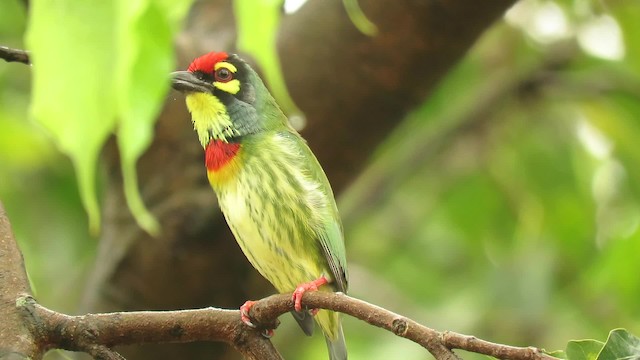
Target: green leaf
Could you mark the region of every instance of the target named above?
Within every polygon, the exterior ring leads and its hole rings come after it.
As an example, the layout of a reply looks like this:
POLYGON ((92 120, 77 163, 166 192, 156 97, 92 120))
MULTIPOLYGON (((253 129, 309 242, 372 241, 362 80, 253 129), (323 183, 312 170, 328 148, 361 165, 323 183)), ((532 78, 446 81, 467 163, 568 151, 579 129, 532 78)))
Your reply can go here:
POLYGON ((359 31, 366 35, 370 36, 374 36, 378 33, 378 29, 376 25, 367 18, 360 7, 357 0, 343 0, 343 4, 351 21, 356 27, 359 31))
POLYGON ((100 223, 95 181, 98 155, 105 141, 115 126, 114 55, 118 53, 115 42, 113 25, 116 21, 116 9, 113 2, 101 0, 76 1, 72 0, 37 0, 31 2, 29 27, 26 39, 29 48, 32 52, 33 70, 33 88, 31 110, 34 117, 52 134, 61 150, 70 156, 76 169, 80 191, 84 205, 89 215, 91 229, 96 232, 100 223))
POLYGON ((238 35, 236 44, 239 51, 246 52, 252 55, 260 65, 264 73, 265 80, 271 92, 286 115, 302 114, 290 96, 282 73, 276 46, 276 38, 283 0, 234 0, 234 10, 236 17, 238 35))
MULTIPOLYGON (((185 0, 181 1, 169 0, 157 0, 153 3, 161 8, 161 12, 166 16, 169 24, 171 33, 175 33, 181 28, 183 21, 188 13, 194 0, 185 0)), ((152 35, 154 31, 147 31, 147 35, 152 35)))
POLYGON ((117 132, 127 202, 139 225, 151 234, 159 233, 159 225, 144 205, 137 187, 136 161, 152 141, 153 126, 163 100, 169 88, 168 74, 174 67, 172 38, 192 1, 173 2, 166 0, 92 0, 86 1, 64 0, 34 0, 27 39, 33 58, 33 85, 32 113, 47 128, 63 152, 70 156, 76 168, 82 199, 89 216, 91 229, 95 232, 99 227, 99 211, 95 182, 98 155, 108 136, 117 132))
POLYGON ((623 360, 640 359, 640 338, 637 337, 631 334, 624 329, 614 329, 609 334, 608 338, 597 359, 598 360, 623 360))
POLYGON ((640 338, 631 334, 624 329, 615 329, 610 332, 605 343, 595 340, 588 340, 590 339, 570 341, 567 346, 566 353, 568 360, 625 360, 640 359, 640 338))
POLYGON ((583 340, 573 340, 568 342, 566 349, 566 358, 569 360, 595 360, 603 347, 604 343, 600 341, 588 339, 583 340))
POLYGON ((552 356, 556 358, 563 359, 567 359, 567 357, 566 352, 562 350, 558 350, 550 351, 543 350, 545 354, 552 356))
POLYGON ((153 133, 153 126, 162 101, 168 90, 168 81, 166 76, 173 68, 171 41, 171 23, 157 4, 148 0, 119 0, 121 25, 119 43, 120 54, 119 58, 117 91, 120 117, 120 126, 118 130, 118 142, 121 152, 125 194, 129 206, 141 227, 154 236, 160 232, 160 226, 144 205, 137 187, 136 161, 151 142, 153 133), (148 29, 154 29, 152 34, 148 29))

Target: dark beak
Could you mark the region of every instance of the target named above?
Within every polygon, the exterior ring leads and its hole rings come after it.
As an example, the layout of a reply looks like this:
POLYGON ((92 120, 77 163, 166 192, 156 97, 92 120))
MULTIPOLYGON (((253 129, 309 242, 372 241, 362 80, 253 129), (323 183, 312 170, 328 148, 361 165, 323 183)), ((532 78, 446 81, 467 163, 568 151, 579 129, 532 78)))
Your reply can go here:
POLYGON ((192 73, 188 71, 176 71, 171 73, 172 87, 176 90, 183 92, 202 92, 211 93, 213 89, 212 84, 199 79, 192 73))

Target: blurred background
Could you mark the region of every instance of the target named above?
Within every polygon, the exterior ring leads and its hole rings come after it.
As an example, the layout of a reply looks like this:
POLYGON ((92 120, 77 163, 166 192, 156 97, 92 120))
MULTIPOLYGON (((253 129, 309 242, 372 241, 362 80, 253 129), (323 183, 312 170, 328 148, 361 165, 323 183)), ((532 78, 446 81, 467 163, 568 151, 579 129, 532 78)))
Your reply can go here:
MULTIPOLYGON (((463 58, 442 75, 438 85, 388 132, 355 174, 348 176, 339 190, 339 205, 344 225, 350 272, 350 294, 409 317, 432 328, 470 334, 491 341, 520 346, 537 346, 550 350, 563 349, 568 340, 586 338, 605 339, 610 329, 622 327, 640 335, 640 286, 638 258, 640 249, 640 146, 635 137, 640 135, 640 3, 635 1, 547 0, 522 0, 484 30, 463 58)), ((89 235, 87 217, 80 200, 73 165, 39 125, 29 119, 30 66, 0 63, 0 197, 11 219, 38 300, 47 307, 69 313, 119 308, 88 305, 87 289, 95 277, 101 239, 110 231, 109 210, 101 236, 89 235)), ((343 322, 351 359, 427 359, 424 348, 348 317, 343 322)), ((287 359, 325 359, 327 354, 322 336, 306 339, 288 315, 272 340, 287 359)), ((0 10, 0 45, 22 48, 28 13, 22 0, 3 0, 0 10)), ((242 264, 216 275, 232 279, 239 273, 248 279, 241 295, 249 299, 269 294, 272 290, 242 264)), ((220 222, 212 191, 198 191, 196 196, 209 210, 193 222, 220 222)), ((102 205, 108 208, 112 167, 99 168, 102 205)), ((228 307, 240 306, 236 301, 201 298, 197 303, 228 307)), ((127 300, 122 308, 172 308, 166 304, 140 304, 127 300)), ((287 1, 286 9, 292 17, 307 6, 287 1)), ((179 59, 182 67, 198 51, 193 48, 179 59)), ((182 112, 182 98, 172 93, 173 107, 182 112)), ((353 133, 353 143, 335 144, 339 147, 357 146, 359 134, 353 133)), ((223 352, 218 358, 234 359, 234 353, 223 352)), ((204 171, 192 175, 204 183, 204 171)), ((193 306, 180 300, 175 308, 193 306)), ((190 131, 188 120, 181 121, 186 132, 190 131)), ((54 352, 47 359, 57 359, 62 352, 54 352)), ((227 238, 225 249, 236 245, 227 238)), ((202 161, 194 151, 195 162, 202 161)))

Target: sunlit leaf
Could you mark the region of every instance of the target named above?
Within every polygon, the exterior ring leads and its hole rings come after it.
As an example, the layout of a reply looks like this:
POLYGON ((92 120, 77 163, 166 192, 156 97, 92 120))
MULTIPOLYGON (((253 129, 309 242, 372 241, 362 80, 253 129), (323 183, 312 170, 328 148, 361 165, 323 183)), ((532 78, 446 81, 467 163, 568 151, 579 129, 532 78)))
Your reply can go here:
POLYGON ((153 235, 159 232, 159 225, 144 205, 137 188, 136 161, 152 140, 153 126, 163 98, 168 90, 168 81, 166 76, 173 68, 171 41, 170 23, 157 4, 148 0, 129 1, 121 0, 119 4, 121 23, 119 43, 120 55, 117 90, 120 114, 120 125, 118 131, 118 142, 121 152, 125 194, 129 206, 141 227, 153 235), (153 33, 147 30, 153 28, 153 33))
POLYGON ((97 157, 106 139, 114 132, 118 134, 125 193, 128 205, 140 226, 150 233, 157 234, 160 227, 144 205, 137 187, 136 161, 151 142, 154 123, 162 101, 169 88, 168 74, 173 68, 173 49, 172 38, 188 8, 190 1, 173 2, 157 0, 63 1, 37 0, 33 2, 28 39, 34 62, 34 92, 32 106, 34 117, 45 126, 57 142, 61 150, 70 156, 76 166, 82 199, 90 217, 91 228, 95 231, 99 228, 99 210, 95 186, 97 157))
POLYGON ((567 344, 566 351, 566 356, 567 360, 595 360, 603 347, 604 343, 600 341, 587 339, 585 340, 575 340, 571 341, 567 344))
POLYGON ((116 102, 114 76, 117 49, 113 26, 116 22, 117 12, 114 2, 99 0, 76 1, 72 0, 37 0, 30 3, 30 25, 27 36, 28 46, 32 52, 33 72, 32 114, 55 138, 61 150, 70 156, 77 171, 78 181, 84 205, 89 215, 91 227, 95 232, 99 226, 99 209, 95 185, 97 157, 109 134, 115 129, 116 102))
POLYGON ((239 51, 249 53, 256 59, 264 73, 265 80, 271 92, 278 102, 284 112, 289 115, 299 115, 300 111, 290 97, 282 72, 276 46, 276 37, 281 15, 283 0, 234 0, 234 10, 236 17, 238 35, 236 44, 239 51))
POLYGON ((631 334, 624 329, 616 329, 611 331, 608 338, 597 359, 598 360, 635 360, 640 359, 640 338, 637 337, 631 334))

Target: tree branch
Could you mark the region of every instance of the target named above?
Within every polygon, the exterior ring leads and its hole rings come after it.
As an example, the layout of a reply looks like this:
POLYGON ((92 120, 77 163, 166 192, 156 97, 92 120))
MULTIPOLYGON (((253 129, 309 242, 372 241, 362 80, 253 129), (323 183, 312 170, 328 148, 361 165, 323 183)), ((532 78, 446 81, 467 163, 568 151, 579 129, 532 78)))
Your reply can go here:
POLYGON ((540 349, 533 347, 516 347, 494 343, 479 339, 473 336, 469 336, 446 331, 441 334, 441 340, 444 345, 449 348, 461 349, 472 352, 486 355, 501 359, 528 360, 557 360, 556 358, 545 353, 540 349))
MULTIPOLYGON (((147 343, 181 343, 201 341, 216 341, 228 343, 248 359, 281 360, 281 356, 269 340, 262 336, 262 329, 278 327, 278 316, 293 310, 293 302, 290 294, 274 295, 260 300, 252 307, 250 315, 257 329, 250 328, 241 322, 239 310, 208 308, 191 310, 120 312, 71 316, 53 311, 36 303, 31 295, 22 257, 15 240, 5 212, 0 202, 0 319, 0 358, 8 354, 12 357, 38 359, 48 350, 54 348, 86 352, 99 360, 121 360, 125 358, 110 348, 116 346, 147 343)), ((498 344, 451 332, 440 332, 422 325, 410 319, 366 302, 340 293, 320 292, 305 293, 302 303, 308 308, 323 308, 347 314, 420 344, 439 360, 460 360, 450 349, 461 349, 502 359, 523 360, 555 360, 535 347, 521 348, 498 344)))
POLYGON ((0 46, 0 58, 4 59, 7 62, 19 62, 24 64, 31 65, 29 54, 26 50, 14 49, 4 46, 0 46))
MULTIPOLYGON (((308 308, 320 308, 332 310, 347 314, 373 325, 387 330, 398 336, 403 337, 419 344, 425 348, 438 360, 451 359, 459 359, 450 349, 459 349, 507 360, 558 360, 535 347, 516 347, 494 343, 478 339, 474 337, 448 331, 442 332, 429 328, 403 316, 364 301, 340 293, 312 292, 305 294, 302 303, 308 308)), ((251 317, 255 324, 268 324, 277 316, 293 309, 293 305, 290 294, 280 294, 265 298, 257 302, 251 309, 251 317)))
MULTIPOLYGON (((249 328, 240 321, 240 311, 208 308, 194 310, 123 312, 70 316, 53 311, 36 303, 32 297, 24 297, 18 303, 26 320, 33 325, 34 330, 48 347, 87 352, 97 359, 123 359, 120 355, 108 348, 115 346, 149 343, 181 343, 201 341, 212 341, 225 342, 231 345, 248 359, 281 360, 281 356, 269 341, 262 336, 260 331, 249 328)), ((270 325, 275 326, 273 320, 270 325)))
MULTIPOLYGON (((258 329, 252 329, 242 323, 239 311, 213 308, 173 311, 122 312, 71 316, 55 312, 37 304, 30 295, 20 298, 17 303, 32 330, 46 347, 88 352, 97 359, 119 360, 124 358, 109 348, 116 346, 149 343, 181 343, 201 341, 221 341, 231 345, 248 359, 278 360, 282 358, 270 341, 261 335, 261 329, 277 327, 279 316, 294 309, 290 294, 278 294, 257 301, 250 314, 258 329)), ((439 360, 460 360, 451 349, 460 349, 507 360, 556 360, 534 347, 523 348, 493 343, 453 332, 440 332, 422 325, 410 319, 366 302, 340 293, 312 292, 304 295, 303 305, 309 308, 321 308, 342 312, 420 344, 439 360)))
POLYGON ((94 359, 99 360, 125 360, 125 358, 118 353, 112 350, 105 346, 99 345, 95 345, 87 347, 86 352, 90 354, 94 359))
POLYGON ((19 313, 16 309, 16 300, 21 296, 30 296, 30 288, 24 265, 23 259, 14 237, 9 220, 1 202, 0 204, 0 320, 0 358, 6 354, 20 359, 25 358, 35 358, 42 354, 38 349, 30 332, 25 326, 19 313))

